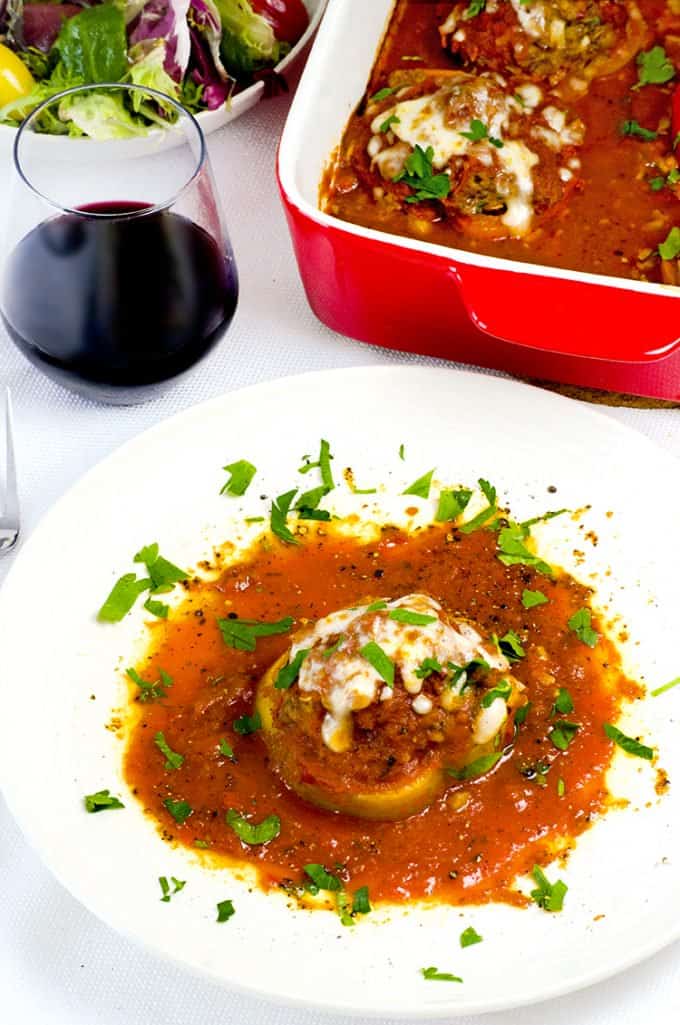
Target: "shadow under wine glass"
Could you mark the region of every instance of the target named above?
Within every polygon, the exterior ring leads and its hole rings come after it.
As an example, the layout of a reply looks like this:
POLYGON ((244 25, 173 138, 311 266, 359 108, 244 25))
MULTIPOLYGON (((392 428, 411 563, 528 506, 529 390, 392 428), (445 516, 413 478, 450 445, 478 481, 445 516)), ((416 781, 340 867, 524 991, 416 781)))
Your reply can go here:
POLYGON ((114 404, 132 404, 158 396, 206 355, 222 338, 234 315, 238 297, 238 276, 201 129, 195 118, 178 103, 156 90, 126 84, 106 84, 67 90, 43 102, 19 127, 14 146, 14 169, 8 206, 0 296, 0 312, 11 339, 29 360, 57 383, 94 399, 114 404), (75 112, 73 120, 88 132, 88 137, 45 136, 45 131, 75 112))

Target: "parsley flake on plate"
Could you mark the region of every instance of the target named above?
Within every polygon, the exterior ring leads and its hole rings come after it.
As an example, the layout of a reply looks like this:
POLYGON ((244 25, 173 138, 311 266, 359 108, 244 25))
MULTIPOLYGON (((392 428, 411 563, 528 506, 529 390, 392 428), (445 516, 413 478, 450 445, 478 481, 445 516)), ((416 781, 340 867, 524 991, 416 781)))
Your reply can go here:
POLYGON ((498 550, 497 557, 505 566, 522 565, 534 568, 543 575, 552 576, 554 571, 544 560, 529 550, 525 543, 530 536, 530 525, 526 523, 511 523, 501 529, 498 538, 498 550))
POLYGON ((552 912, 562 911, 565 896, 568 891, 566 884, 558 879, 554 884, 550 883, 540 866, 535 865, 531 874, 537 884, 537 888, 531 891, 530 895, 532 900, 545 911, 552 912))
POLYGON ((180 880, 173 876, 169 877, 173 885, 172 891, 167 877, 161 876, 158 880, 162 893, 161 902, 169 903, 172 897, 183 889, 186 885, 186 881, 180 880))
POLYGON ((629 737, 616 727, 608 723, 604 725, 604 731, 607 737, 628 754, 650 761, 654 758, 654 750, 650 747, 641 743, 637 739, 629 737))
POLYGON ((397 91, 397 87, 384 87, 369 97, 369 103, 377 103, 391 96, 397 91))
POLYGON ((152 598, 149 598, 144 604, 144 609, 158 618, 167 619, 170 610, 168 605, 152 598))
POLYGON ((388 686, 392 688, 394 684, 395 669, 394 664, 377 642, 370 641, 360 649, 360 653, 373 667, 388 686))
POLYGON ((524 589, 522 595, 521 599, 523 607, 528 610, 545 604, 549 602, 549 600, 544 593, 538 590, 534 590, 524 589))
POLYGON ((370 913, 372 909, 370 903, 368 886, 362 886, 355 891, 352 903, 352 910, 353 914, 366 914, 370 913))
POLYGON ((446 768, 444 771, 455 779, 462 781, 469 780, 484 775, 493 769, 502 757, 502 752, 493 752, 479 757, 467 765, 460 769, 446 768))
POLYGON ((483 941, 483 937, 477 933, 475 929, 471 926, 469 926, 460 934, 460 945, 462 949, 482 942, 483 941))
POLYGON ((664 84, 672 80, 675 76, 675 69, 673 64, 669 59, 663 46, 657 45, 648 51, 639 53, 637 59, 639 79, 632 89, 636 90, 651 84, 664 84))
POLYGON ((463 979, 450 973, 439 971, 437 967, 433 966, 420 969, 422 975, 425 980, 434 981, 442 981, 462 983, 463 979))
POLYGON ((468 131, 458 131, 460 135, 474 143, 483 141, 487 141, 496 148, 503 148, 504 144, 501 139, 491 136, 486 125, 480 119, 471 119, 468 131))
POLYGON ((220 494, 227 494, 233 496, 239 497, 245 494, 253 479, 257 471, 255 466, 247 460, 239 460, 223 467, 224 470, 231 475, 220 491, 220 494))
POLYGON ((586 608, 582 608, 572 615, 568 621, 568 626, 571 631, 575 633, 579 640, 590 648, 594 648, 597 644, 599 639, 599 634, 593 629, 591 624, 592 616, 591 610, 586 608))
POLYGON ((481 701, 482 708, 489 708, 494 701, 498 699, 508 700, 512 692, 512 688, 509 682, 505 680, 500 680, 496 686, 485 693, 481 701))
POLYGON ((289 632, 294 623, 293 617, 285 617, 279 621, 273 622, 263 622, 250 620, 231 619, 228 617, 217 620, 223 639, 227 645, 237 650, 252 652, 256 650, 256 643, 259 638, 277 635, 289 632))
POLYGON ((396 183, 403 183, 414 191, 414 195, 407 197, 406 202, 410 204, 417 202, 447 198, 451 190, 451 177, 445 173, 435 174, 432 162, 434 157, 434 149, 429 145, 425 151, 420 145, 416 144, 415 148, 406 160, 403 170, 392 180, 396 183))
POLYGON ((153 582, 148 578, 138 579, 135 573, 128 573, 118 579, 97 615, 98 621, 110 623, 120 622, 131 610, 140 595, 151 587, 153 582))
POLYGON ((295 656, 293 660, 282 667, 278 674, 274 685, 276 689, 283 690, 289 689, 298 677, 302 664, 309 653, 309 649, 301 649, 295 656))
POLYGON ((188 573, 159 554, 159 546, 156 542, 142 548, 134 557, 133 561, 143 563, 146 567, 152 582, 154 591, 160 588, 170 587, 175 584, 185 581, 188 577, 188 573))
POLYGON ((224 738, 220 738, 218 745, 219 752, 224 756, 233 762, 237 761, 235 754, 232 747, 224 738))
POLYGON ((498 647, 502 654, 510 661, 517 661, 524 657, 526 653, 519 637, 513 629, 507 631, 505 635, 498 640, 498 647))
POLYGON ((330 658, 334 654, 338 651, 345 639, 345 634, 339 636, 338 640, 332 645, 323 651, 322 658, 326 660, 330 658))
POLYGON ((300 543, 287 526, 287 518, 294 498, 297 493, 297 489, 292 489, 278 497, 272 504, 270 512, 270 524, 272 532, 281 540, 288 544, 297 545, 300 543))
POLYGON ((411 495, 425 499, 429 497, 434 469, 420 477, 402 492, 403 495, 411 495))
MULTIPOLYGON (((479 15, 485 10, 486 4, 486 0, 470 0, 467 7, 463 13, 463 20, 469 20, 479 15)), ((522 1, 526 3, 526 0, 522 1)))
POLYGON ((235 720, 232 725, 235 732, 242 736, 247 736, 261 729, 262 725, 260 712, 256 711, 252 716, 245 714, 241 717, 235 720))
POLYGON ((662 259, 667 260, 673 260, 680 256, 680 228, 674 226, 669 232, 664 242, 659 245, 658 250, 662 259))
POLYGON ((172 771, 180 768, 184 762, 184 756, 174 751, 170 748, 162 731, 158 731, 154 737, 154 742, 158 749, 166 758, 165 767, 167 771, 172 771))
POLYGON ((225 922, 235 914, 235 909, 232 901, 228 899, 217 903, 216 907, 217 911, 217 917, 216 921, 219 923, 225 922))
POLYGON ((303 457, 303 464, 298 471, 301 474, 305 474, 315 468, 319 468, 322 482, 329 492, 335 488, 334 480, 332 475, 331 462, 334 458, 330 451, 330 445, 327 440, 322 439, 320 445, 320 451, 318 460, 314 462, 310 461, 310 456, 303 457))
POLYGON ((669 682, 651 691, 651 696, 656 697, 680 685, 680 677, 677 677, 669 682))
POLYGON ((124 808, 124 804, 116 797, 112 795, 108 789, 106 789, 84 796, 84 804, 87 812, 92 813, 97 813, 106 810, 124 808))
POLYGON ((472 491, 466 488, 460 488, 456 489, 446 489, 441 491, 439 498, 439 502, 435 517, 436 522, 451 522, 456 520, 463 513, 469 502, 472 495, 472 491))
POLYGON ((164 669, 159 670, 160 678, 152 683, 145 681, 134 668, 127 668, 126 674, 139 688, 138 700, 143 703, 159 700, 167 697, 167 689, 173 686, 173 679, 164 669))
POLYGON ((622 135, 632 137, 636 137, 646 141, 652 141, 656 139, 658 135, 657 131, 650 130, 643 127, 635 119, 630 119, 623 122, 620 130, 622 135))
POLYGON ((560 687, 551 712, 552 716, 571 714, 574 710, 574 704, 570 693, 567 688, 560 687))
POLYGON ((461 532, 465 534, 469 534, 484 526, 498 511, 497 506, 497 495, 496 488, 490 484, 487 480, 481 478, 477 481, 480 489, 487 500, 488 505, 484 508, 475 516, 460 527, 461 532))
MULTIPOLYGON (((442 673, 444 670, 442 666, 436 658, 428 657, 427 656, 413 674, 420 679, 425 679, 434 673, 442 673)), ((461 667, 456 667, 456 670, 466 671, 461 667)))
POLYGON ((394 608, 388 614, 388 618, 392 620, 403 624, 419 626, 424 626, 437 621, 437 616, 420 613, 404 608, 394 608))
POLYGON ((178 825, 182 825, 193 813, 193 809, 187 801, 183 800, 174 801, 170 797, 163 801, 164 806, 178 825))
POLYGON ((315 863, 309 863, 304 866, 304 871, 311 881, 311 884, 306 884, 306 888, 312 893, 318 893, 319 889, 334 892, 340 891, 344 888, 341 880, 331 873, 326 870, 323 865, 315 863))
POLYGON ((259 845, 270 842, 279 836, 281 828, 280 818, 275 814, 271 814, 259 823, 252 823, 236 810, 231 807, 226 814, 227 823, 242 842, 250 846, 259 845))
POLYGON ((566 751, 574 739, 580 727, 581 724, 565 720, 561 720, 550 730, 549 737, 553 745, 560 751, 566 751))

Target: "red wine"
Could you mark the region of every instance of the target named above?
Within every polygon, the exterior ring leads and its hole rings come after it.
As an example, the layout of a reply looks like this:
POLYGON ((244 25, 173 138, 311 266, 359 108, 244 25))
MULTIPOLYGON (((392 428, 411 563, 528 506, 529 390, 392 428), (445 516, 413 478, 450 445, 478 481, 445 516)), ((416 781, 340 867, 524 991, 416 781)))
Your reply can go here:
POLYGON ((9 334, 21 351, 55 381, 94 398, 121 403, 135 402, 157 394, 209 352, 223 334, 235 313, 239 285, 233 261, 204 229, 180 215, 165 211, 140 215, 148 204, 122 202, 85 206, 82 214, 63 214, 42 223, 21 240, 9 258, 5 272, 3 318, 9 334))

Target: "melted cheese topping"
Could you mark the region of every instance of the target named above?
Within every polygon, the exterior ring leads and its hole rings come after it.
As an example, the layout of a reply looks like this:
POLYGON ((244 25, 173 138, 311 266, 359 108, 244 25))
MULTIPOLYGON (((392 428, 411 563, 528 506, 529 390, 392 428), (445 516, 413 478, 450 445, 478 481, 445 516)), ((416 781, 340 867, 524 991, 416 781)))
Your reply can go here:
MULTIPOLYGON (((370 642, 377 643, 393 664, 407 693, 412 696, 412 707, 417 714, 426 715, 434 708, 433 699, 422 692, 424 681, 416 672, 426 659, 435 659, 443 668, 450 662, 461 667, 479 658, 484 659, 492 668, 504 671, 510 668, 507 660, 495 647, 487 646, 473 626, 462 619, 452 624, 442 617, 440 604, 427 595, 413 594, 386 603, 385 609, 370 611, 370 606, 339 611, 321 619, 313 626, 299 634, 291 648, 290 661, 304 648, 309 652, 301 666, 297 685, 302 692, 319 694, 326 713, 322 722, 322 740, 331 751, 342 752, 351 748, 353 730, 352 713, 375 703, 391 699, 392 692, 376 669, 360 652, 370 642), (421 625, 402 623, 390 618, 389 612, 396 609, 403 609, 433 617, 431 622, 421 625), (341 636, 343 641, 335 651, 328 652, 341 636)), ((460 695, 466 681, 464 673, 453 687, 446 688, 441 697, 441 705, 446 708, 460 695)))
MULTIPOLYGON (((500 220, 518 234, 523 234, 529 229, 533 215, 533 201, 534 186, 532 170, 539 162, 539 157, 522 142, 512 141, 506 143, 498 152, 498 159, 503 169, 514 181, 514 188, 510 189, 504 197, 507 205, 507 210, 500 220)), ((499 192, 503 195, 503 186, 499 184, 499 192)))

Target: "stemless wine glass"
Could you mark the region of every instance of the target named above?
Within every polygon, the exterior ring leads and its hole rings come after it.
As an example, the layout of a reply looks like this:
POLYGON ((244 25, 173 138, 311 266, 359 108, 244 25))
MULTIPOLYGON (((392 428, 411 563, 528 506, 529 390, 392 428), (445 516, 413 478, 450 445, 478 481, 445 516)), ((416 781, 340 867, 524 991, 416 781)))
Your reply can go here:
POLYGON ((106 403, 131 404, 156 396, 207 354, 220 340, 234 316, 238 294, 237 273, 200 126, 181 105, 155 90, 123 83, 70 89, 42 103, 19 127, 14 146, 14 175, 8 207, 0 311, 10 337, 28 359, 54 380, 72 390, 106 403), (46 134, 76 110, 85 138, 46 134))

